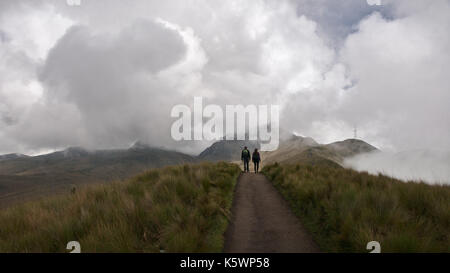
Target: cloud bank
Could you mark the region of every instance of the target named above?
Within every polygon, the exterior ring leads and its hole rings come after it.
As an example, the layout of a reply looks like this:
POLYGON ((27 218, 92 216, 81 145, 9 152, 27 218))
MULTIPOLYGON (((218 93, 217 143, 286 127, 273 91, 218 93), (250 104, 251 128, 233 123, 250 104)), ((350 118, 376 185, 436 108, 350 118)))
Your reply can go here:
POLYGON ((418 182, 423 181, 434 184, 446 184, 450 185, 450 170, 449 166, 450 158, 450 152, 438 151, 413 150, 405 152, 397 153, 379 152, 359 155, 345 160, 344 165, 359 171, 367 171, 372 174, 376 175, 380 173, 389 176, 408 181, 413 181, 418 182))
POLYGON ((281 104, 281 127, 326 142, 352 137, 355 125, 363 139, 385 150, 433 149, 450 150, 450 84, 447 71, 450 48, 448 30, 450 26, 450 4, 447 0, 425 1, 382 1, 382 6, 369 6, 365 0, 339 1, 201 1, 82 1, 81 7, 69 7, 62 1, 1 1, 0 10, 0 153, 15 152, 31 153, 70 146, 83 146, 93 148, 108 148, 126 146, 137 140, 160 146, 192 153, 198 152, 208 144, 200 142, 177 143, 170 138, 171 108, 178 104, 193 104, 193 96, 203 96, 208 104, 281 104))

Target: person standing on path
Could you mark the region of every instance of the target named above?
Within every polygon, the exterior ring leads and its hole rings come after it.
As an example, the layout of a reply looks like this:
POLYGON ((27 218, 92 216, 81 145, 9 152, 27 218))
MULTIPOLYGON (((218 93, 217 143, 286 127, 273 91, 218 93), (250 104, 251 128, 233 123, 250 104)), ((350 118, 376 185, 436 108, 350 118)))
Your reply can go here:
POLYGON ((250 152, 247 148, 247 146, 246 145, 242 151, 241 155, 241 159, 244 163, 244 172, 249 172, 249 166, 250 156, 250 152))
POLYGON ((255 148, 255 149, 252 155, 252 160, 254 164, 254 169, 255 173, 258 173, 259 171, 259 164, 261 160, 260 156, 260 152, 259 154, 258 149, 255 148))

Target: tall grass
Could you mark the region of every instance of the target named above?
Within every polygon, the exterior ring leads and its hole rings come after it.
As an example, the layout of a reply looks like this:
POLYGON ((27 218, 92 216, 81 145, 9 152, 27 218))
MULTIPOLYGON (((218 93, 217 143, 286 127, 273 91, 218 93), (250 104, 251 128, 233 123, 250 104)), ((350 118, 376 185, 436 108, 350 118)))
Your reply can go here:
POLYGON ((0 252, 67 252, 66 248, 67 241, 80 241, 82 252, 159 252, 163 250, 167 252, 221 252, 223 247, 223 236, 228 222, 234 186, 240 170, 238 165, 223 163, 213 164, 183 165, 151 170, 129 181, 102 185, 89 186, 78 191, 74 194, 63 195, 42 201, 29 203, 0 211, 0 252))
POLYGON ((380 241, 382 252, 450 252, 450 187, 411 182, 407 183, 381 175, 376 176, 337 167, 302 165, 290 165, 282 166, 275 164, 264 168, 263 171, 286 199, 294 211, 314 237, 323 251, 332 252, 368 252, 365 245, 370 241, 380 241))

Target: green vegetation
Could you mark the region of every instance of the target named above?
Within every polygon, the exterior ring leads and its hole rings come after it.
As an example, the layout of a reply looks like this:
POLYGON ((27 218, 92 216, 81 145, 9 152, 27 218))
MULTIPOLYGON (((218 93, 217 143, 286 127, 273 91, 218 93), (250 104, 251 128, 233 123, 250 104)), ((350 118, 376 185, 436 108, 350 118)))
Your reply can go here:
POLYGON ((367 241, 380 241, 382 252, 450 252, 450 187, 411 182, 407 183, 381 175, 376 176, 347 169, 323 165, 319 166, 309 164, 281 166, 277 164, 264 167, 263 171, 288 202, 295 213, 310 232, 323 251, 328 252, 367 252, 366 247, 367 241))
POLYGON ((73 194, 61 195, 50 199, 25 204, 0 211, 0 252, 68 252, 65 248, 68 241, 80 241, 82 252, 159 252, 163 250, 167 252, 221 252, 223 247, 223 235, 227 226, 235 183, 240 170, 237 165, 220 162, 216 164, 206 163, 195 165, 183 165, 151 170, 127 182, 116 182, 111 184, 87 186, 73 194))

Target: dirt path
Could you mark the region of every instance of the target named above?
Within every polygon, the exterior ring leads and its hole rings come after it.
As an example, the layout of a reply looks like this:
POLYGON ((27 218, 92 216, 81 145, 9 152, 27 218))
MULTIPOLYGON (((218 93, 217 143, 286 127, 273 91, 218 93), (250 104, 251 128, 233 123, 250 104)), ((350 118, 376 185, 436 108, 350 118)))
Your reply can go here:
POLYGON ((232 207, 232 217, 231 222, 225 234, 225 252, 241 253, 245 252, 260 253, 319 252, 318 248, 297 218, 292 212, 285 201, 263 174, 245 173, 240 176, 236 186, 236 190, 232 207))

